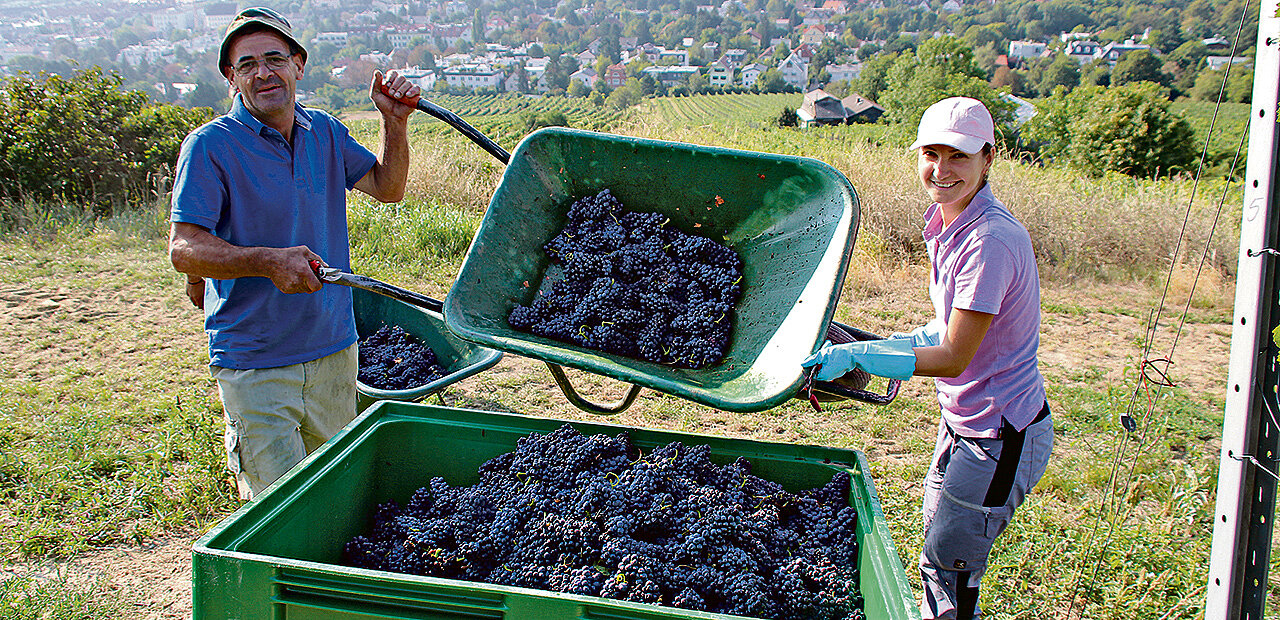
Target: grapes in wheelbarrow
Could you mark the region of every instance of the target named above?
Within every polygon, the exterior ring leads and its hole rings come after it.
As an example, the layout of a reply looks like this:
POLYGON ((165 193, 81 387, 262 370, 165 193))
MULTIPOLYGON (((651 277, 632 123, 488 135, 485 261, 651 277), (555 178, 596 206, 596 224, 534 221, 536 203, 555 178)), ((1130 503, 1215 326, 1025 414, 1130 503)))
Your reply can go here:
POLYGON ((383 325, 373 333, 358 342, 359 363, 358 380, 368 386, 383 390, 402 390, 424 385, 445 375, 446 371, 439 364, 435 353, 425 344, 406 332, 399 326, 383 325))
POLYGON ((731 333, 735 307, 741 295, 742 260, 732 249, 709 238, 687 234, 671 225, 662 213, 627 212, 607 188, 597 194, 576 200, 569 208, 565 227, 543 247, 552 263, 562 268, 561 278, 529 304, 513 308, 507 322, 516 329, 592 349, 651 362, 695 369, 719 362, 725 355, 731 333))

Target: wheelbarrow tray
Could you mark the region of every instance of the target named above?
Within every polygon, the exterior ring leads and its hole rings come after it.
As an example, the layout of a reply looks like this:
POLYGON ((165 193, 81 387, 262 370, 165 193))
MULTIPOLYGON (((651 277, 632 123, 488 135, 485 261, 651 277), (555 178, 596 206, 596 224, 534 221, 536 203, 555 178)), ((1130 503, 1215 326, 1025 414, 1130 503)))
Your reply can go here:
POLYGON ((354 311, 358 337, 363 340, 384 326, 397 326, 430 348, 437 358, 437 362, 444 370, 444 375, 423 385, 404 389, 383 389, 374 387, 357 380, 357 411, 362 411, 377 400, 388 400, 416 402, 457 382, 490 368, 500 360, 502 355, 499 351, 482 347, 456 337, 446 327, 442 316, 437 312, 359 288, 352 290, 354 311))
POLYGON ((515 150, 444 304, 445 325, 460 337, 489 347, 614 378, 725 410, 757 411, 775 407, 793 396, 804 380, 800 362, 817 349, 833 315, 859 222, 858 200, 849 180, 831 166, 814 159, 557 128, 545 128, 528 135, 515 150), (721 362, 698 369, 684 369, 601 352, 516 330, 506 320, 517 304, 528 304, 561 275, 541 248, 565 225, 571 202, 608 188, 629 211, 662 213, 680 230, 721 241, 736 251, 743 261, 742 297, 738 304, 727 354, 721 362))

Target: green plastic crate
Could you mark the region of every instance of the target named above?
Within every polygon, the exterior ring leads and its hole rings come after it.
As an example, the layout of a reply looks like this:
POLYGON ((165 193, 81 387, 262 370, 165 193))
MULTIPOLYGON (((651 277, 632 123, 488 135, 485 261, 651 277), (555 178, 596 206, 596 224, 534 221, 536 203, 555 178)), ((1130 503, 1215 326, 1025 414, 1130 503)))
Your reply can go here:
POLYGON ((437 361, 446 371, 444 376, 421 386, 400 390, 388 390, 376 388, 357 381, 357 411, 362 411, 379 400, 390 400, 415 402, 452 384, 491 367, 501 359, 502 353, 461 339, 449 332, 440 314, 399 300, 358 288, 353 288, 353 302, 358 338, 363 339, 375 332, 384 325, 398 326, 428 346, 437 355, 437 361))
MULTIPOLYGON (((383 400, 375 405, 271 487, 200 538, 193 547, 194 618, 198 620, 249 619, 329 620, 502 618, 524 620, 593 619, 631 620, 732 618, 736 617, 600 598, 354 568, 338 565, 344 543, 367 531, 369 518, 378 503, 405 502, 434 475, 456 486, 476 483, 478 466, 490 458, 514 449, 519 437, 556 430, 564 421, 383 400)), ((741 455, 751 461, 753 474, 775 481, 793 492, 827 483, 836 469, 848 471, 852 478, 851 501, 858 511, 861 586, 869 619, 912 620, 920 617, 886 524, 862 453, 852 450, 762 442, 598 424, 571 422, 583 434, 628 432, 634 444, 645 449, 675 441, 710 445, 714 461, 726 463, 741 455)))
POLYGON ((821 345, 834 312, 859 222, 859 204, 852 185, 837 169, 817 159, 630 137, 553 127, 540 129, 523 139, 514 152, 445 302, 446 325, 461 337, 493 348, 618 379, 729 411, 760 411, 784 404, 802 387, 804 370, 799 364, 821 345), (662 213, 683 232, 717 239, 735 250, 743 260, 742 291, 726 356, 722 362, 698 369, 685 369, 599 352, 513 329, 506 318, 517 304, 528 304, 558 276, 541 247, 564 227, 570 203, 608 188, 629 211, 662 213))

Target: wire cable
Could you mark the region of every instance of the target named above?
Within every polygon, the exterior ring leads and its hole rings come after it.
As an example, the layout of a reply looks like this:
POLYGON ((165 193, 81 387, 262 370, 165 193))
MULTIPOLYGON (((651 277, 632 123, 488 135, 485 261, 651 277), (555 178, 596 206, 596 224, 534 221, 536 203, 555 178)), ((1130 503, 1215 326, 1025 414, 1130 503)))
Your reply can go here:
MULTIPOLYGON (((1186 322, 1192 300, 1213 240, 1230 185, 1248 134, 1249 120, 1245 125, 1205 243, 1186 303, 1177 323, 1172 342, 1166 355, 1158 359, 1151 359, 1151 353, 1187 231, 1196 194, 1233 63, 1227 62, 1214 110, 1201 152, 1177 243, 1171 256, 1169 268, 1159 302, 1149 321, 1145 336, 1135 384, 1125 411, 1120 418, 1126 432, 1116 436, 1117 443, 1102 506, 1088 539, 1087 548, 1105 527, 1105 535, 1097 552, 1092 554, 1095 559, 1091 573, 1094 581, 1108 553, 1117 528, 1127 519, 1132 509, 1130 500, 1138 460, 1151 430, 1150 422, 1164 389, 1177 386, 1169 377, 1169 367, 1173 365, 1173 354, 1186 322), (1142 418, 1142 433, 1137 433, 1139 426, 1133 417, 1139 395, 1145 395, 1145 406, 1142 418), (1137 454, 1126 459, 1130 439, 1135 439, 1137 454), (1121 510, 1124 505, 1130 505, 1129 510, 1121 510)), ((1246 0, 1231 50, 1231 58, 1235 58, 1252 1, 1246 0)), ((1068 617, 1073 617, 1081 583, 1081 572, 1077 570, 1069 594, 1068 617)))

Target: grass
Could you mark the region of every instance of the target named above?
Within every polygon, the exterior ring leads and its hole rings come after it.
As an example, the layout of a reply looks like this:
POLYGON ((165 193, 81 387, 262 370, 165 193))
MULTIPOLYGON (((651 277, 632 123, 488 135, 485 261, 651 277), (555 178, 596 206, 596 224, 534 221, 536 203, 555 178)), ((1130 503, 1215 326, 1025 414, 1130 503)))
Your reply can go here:
MULTIPOLYGON (((1203 193, 1191 200, 1187 181, 1140 182, 1117 178, 1089 180, 1002 160, 993 174, 996 191, 1032 229, 1043 260, 1042 361, 1059 441, 1046 476, 995 548, 983 598, 988 618, 1129 618, 1194 617, 1203 606, 1226 353, 1185 340, 1174 368, 1181 387, 1135 394, 1136 356, 1169 267, 1182 215, 1192 205, 1192 248, 1203 247, 1205 224, 1216 205, 1203 193), (1116 420, 1136 403, 1139 433, 1125 434, 1116 420), (1188 375, 1199 358, 1214 361, 1188 375)), ((86 221, 74 211, 9 204, 13 223, 0 230, 0 369, 0 527, 0 563, 41 563, 179 530, 203 530, 237 505, 221 467, 221 406, 209 377, 199 315, 182 296, 182 282, 164 257, 165 224, 156 207, 103 222, 86 221)), ((863 220, 837 317, 878 334, 904 330, 928 320, 927 271, 920 258, 918 214, 924 203, 909 157, 852 130, 789 131, 742 121, 680 126, 682 141, 816 157, 842 170, 859 192, 863 220)), ((917 379, 889 406, 841 403, 818 414, 799 401, 753 414, 733 414, 645 391, 633 408, 609 420, 618 424, 856 449, 866 451, 895 545, 911 581, 920 544, 919 487, 933 444, 937 414, 929 382, 917 379)), ((354 271, 443 298, 504 169, 461 136, 423 127, 414 134, 409 200, 392 206, 353 198, 349 208, 354 271)), ((1236 214, 1224 214, 1209 270, 1196 277, 1190 248, 1176 258, 1163 327, 1191 300, 1190 329, 1211 345, 1228 339, 1236 214)), ((599 420, 564 403, 545 368, 509 355, 499 368, 450 387, 440 399, 449 406, 508 409, 535 416, 599 420)), ((11 577, 0 582, 0 618, 122 617, 115 593, 101 585, 11 577)), ((634 135, 670 138, 670 126, 641 117, 614 130, 634 135)), ((603 401, 620 390, 615 382, 576 372, 574 380, 603 401)), ((373 134, 359 120, 354 131, 368 142, 373 134)))
POLYGON ((118 617, 124 610, 117 600, 102 594, 104 588, 101 583, 79 584, 69 581, 63 576, 56 576, 50 579, 40 580, 23 577, 13 577, 0 581, 0 618, 7 620, 96 620, 101 618, 118 617))

